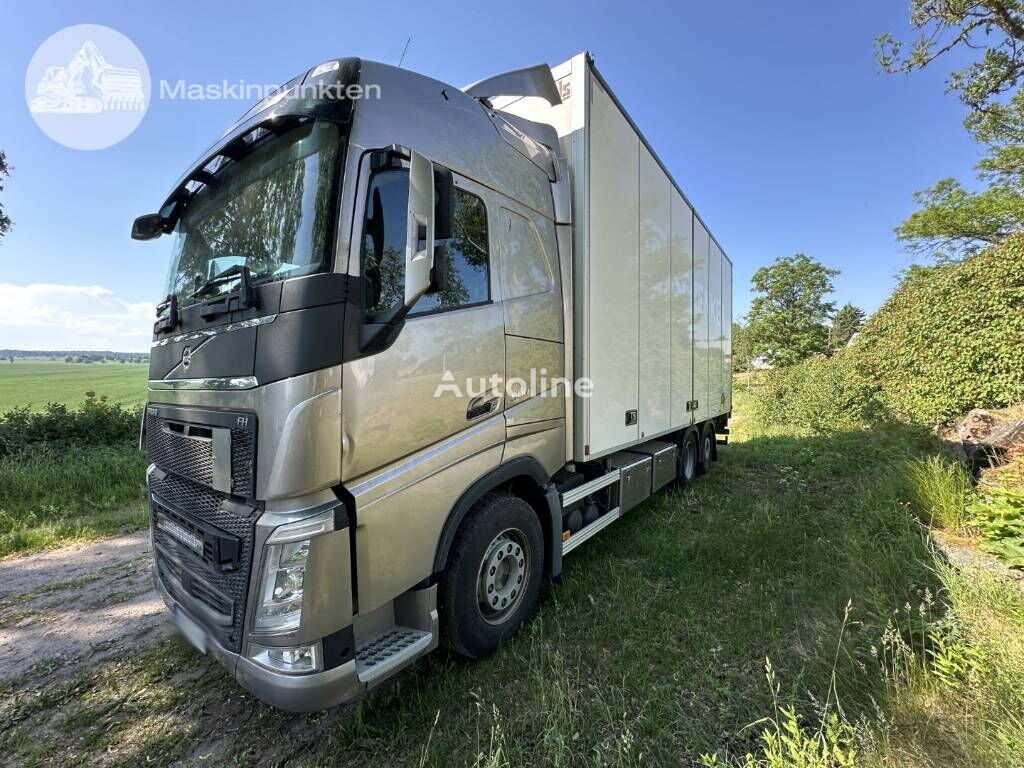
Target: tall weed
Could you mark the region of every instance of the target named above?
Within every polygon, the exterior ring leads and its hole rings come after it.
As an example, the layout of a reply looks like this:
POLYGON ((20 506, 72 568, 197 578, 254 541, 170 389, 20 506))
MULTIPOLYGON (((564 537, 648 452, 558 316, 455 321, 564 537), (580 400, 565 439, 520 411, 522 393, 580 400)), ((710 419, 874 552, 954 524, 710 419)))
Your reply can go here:
POLYGON ((962 530, 967 522, 967 507, 975 497, 970 475, 965 467, 958 461, 939 455, 931 455, 906 461, 904 474, 909 498, 918 516, 928 525, 951 530, 962 530))

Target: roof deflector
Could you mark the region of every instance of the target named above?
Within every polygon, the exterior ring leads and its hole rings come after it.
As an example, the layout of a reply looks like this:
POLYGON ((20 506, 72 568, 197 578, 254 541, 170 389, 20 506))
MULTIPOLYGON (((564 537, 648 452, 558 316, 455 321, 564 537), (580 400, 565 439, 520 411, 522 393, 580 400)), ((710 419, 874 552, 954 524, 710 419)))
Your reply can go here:
POLYGON ((526 97, 530 96, 542 98, 553 106, 561 104, 562 100, 550 70, 546 64, 538 64, 533 66, 510 71, 481 80, 462 89, 466 94, 478 99, 491 99, 498 96, 515 97, 526 97))

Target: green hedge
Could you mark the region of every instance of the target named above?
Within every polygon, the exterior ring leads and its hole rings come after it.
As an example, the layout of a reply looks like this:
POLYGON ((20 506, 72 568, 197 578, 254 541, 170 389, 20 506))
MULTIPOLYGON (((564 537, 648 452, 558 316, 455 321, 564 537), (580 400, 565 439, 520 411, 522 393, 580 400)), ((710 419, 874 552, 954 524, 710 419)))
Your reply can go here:
POLYGON ((857 427, 881 418, 882 410, 877 388, 860 368, 854 356, 845 351, 832 358, 814 357, 792 366, 769 371, 753 390, 753 413, 755 420, 762 425, 787 424, 804 427, 821 432, 833 432, 857 427))
POLYGON ((118 404, 110 404, 104 396, 96 397, 94 393, 87 393, 87 398, 78 409, 70 409, 62 404, 50 403, 41 411, 32 411, 27 406, 12 409, 0 415, 0 457, 13 456, 29 451, 61 451, 86 446, 132 444, 138 439, 141 414, 139 409, 126 409, 118 404))
POLYGON ((867 322, 851 350, 863 368, 878 384, 885 407, 900 419, 931 424, 954 419, 974 407, 997 407, 1024 400, 1024 235, 1016 235, 999 246, 959 263, 912 271, 885 304, 867 322))
POLYGON ((1017 235, 995 248, 956 264, 913 269, 883 306, 867 322, 854 343, 831 359, 820 357, 768 372, 754 392, 754 417, 762 424, 790 423, 824 432, 888 418, 930 425, 955 419, 974 407, 999 407, 1024 400, 1024 235, 1017 235))

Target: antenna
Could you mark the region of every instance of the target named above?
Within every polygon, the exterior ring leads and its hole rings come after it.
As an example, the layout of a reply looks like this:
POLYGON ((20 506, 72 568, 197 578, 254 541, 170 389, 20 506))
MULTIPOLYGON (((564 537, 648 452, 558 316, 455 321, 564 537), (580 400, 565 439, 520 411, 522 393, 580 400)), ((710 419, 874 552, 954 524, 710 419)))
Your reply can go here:
POLYGON ((406 53, 411 42, 411 37, 412 36, 408 37, 397 66, 401 67, 405 57, 406 53))

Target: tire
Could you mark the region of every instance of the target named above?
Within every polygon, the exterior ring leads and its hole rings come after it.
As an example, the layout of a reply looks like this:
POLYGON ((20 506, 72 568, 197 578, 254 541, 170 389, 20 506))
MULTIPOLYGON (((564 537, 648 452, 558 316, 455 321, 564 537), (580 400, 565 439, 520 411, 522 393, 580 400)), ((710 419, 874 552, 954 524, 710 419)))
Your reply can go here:
POLYGON ((698 474, 703 475, 710 471, 714 456, 715 434, 714 430, 710 423, 706 423, 700 431, 700 438, 698 456, 698 474))
POLYGON ((443 579, 441 601, 443 634, 449 647, 460 655, 475 659, 492 655, 503 641, 513 636, 536 609, 544 568, 544 535, 537 516, 532 507, 522 499, 506 494, 488 494, 474 506, 458 535, 443 579))
POLYGON ((691 430, 686 433, 681 444, 680 449, 679 480, 683 486, 691 486, 696 480, 698 469, 698 443, 696 434, 691 430))

